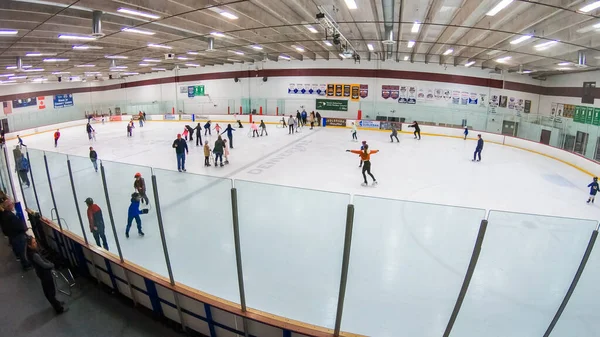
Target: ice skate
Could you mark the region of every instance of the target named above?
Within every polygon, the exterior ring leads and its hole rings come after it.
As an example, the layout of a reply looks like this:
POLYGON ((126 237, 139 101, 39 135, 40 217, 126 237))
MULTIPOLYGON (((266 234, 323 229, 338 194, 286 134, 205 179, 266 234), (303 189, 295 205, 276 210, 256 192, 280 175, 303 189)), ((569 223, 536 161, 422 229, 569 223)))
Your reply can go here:
POLYGON ((591 199, 588 199, 587 201, 588 205, 591 201, 591 199))
POLYGON ((378 183, 379 182, 375 181, 372 183, 372 186, 376 186, 378 183))
POLYGON ((180 169, 178 169, 178 172, 182 172, 182 170, 180 169))
POLYGON ((125 234, 127 239, 128 237, 129 239, 129 234, 127 231, 125 234))
POLYGON ((368 186, 368 184, 364 182, 360 185, 363 186, 368 186))
POLYGON ((183 172, 186 172, 186 169, 182 169, 183 172))
POLYGON ((227 160, 224 162, 227 166, 229 163, 229 161, 227 160))
POLYGON ((141 230, 140 232, 139 230, 138 235, 143 237, 145 235, 141 230))
POLYGON ((225 165, 222 163, 220 163, 220 167, 223 167, 225 165))

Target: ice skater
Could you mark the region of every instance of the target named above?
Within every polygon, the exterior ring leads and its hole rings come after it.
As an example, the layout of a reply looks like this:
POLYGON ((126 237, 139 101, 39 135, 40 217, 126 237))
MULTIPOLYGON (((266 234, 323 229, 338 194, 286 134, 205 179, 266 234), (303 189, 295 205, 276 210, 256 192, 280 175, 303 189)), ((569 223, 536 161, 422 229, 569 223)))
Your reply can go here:
POLYGON ((236 130, 232 128, 231 124, 228 124, 227 128, 220 134, 227 133, 227 137, 229 140, 229 148, 233 149, 233 134, 232 132, 236 130))
POLYGON ((203 150, 205 158, 205 167, 209 167, 211 166, 209 158, 211 150, 209 146, 209 144, 207 140, 204 145, 203 150))
POLYGON ((366 173, 373 179, 373 185, 376 185, 377 183, 376 179, 371 172, 371 168, 370 155, 379 152, 379 150, 369 150, 367 143, 362 150, 346 150, 346 152, 350 152, 359 155, 363 164, 362 173, 364 180, 363 186, 367 186, 368 184, 366 173))
POLYGON ((478 139, 476 148, 473 156, 473 160, 471 161, 476 161, 476 156, 478 157, 477 162, 481 161, 481 154, 484 144, 484 142, 481 136, 481 134, 478 134, 478 139))
POLYGON ((252 133, 252 137, 255 138, 253 137, 258 137, 259 135, 258 131, 258 127, 255 123, 254 120, 251 125, 252 133))
POLYGON ((219 135, 221 131, 222 127, 217 123, 214 128, 214 131, 215 129, 217 135, 219 135))
POLYGON ((92 148, 94 147, 89 147, 89 156, 95 170, 95 172, 98 172, 98 168, 97 161, 98 157, 97 152, 92 148))
MULTIPOLYGON (((367 147, 367 143, 366 141, 362 141, 362 143, 360 149, 362 152, 364 149, 366 145, 367 147)), ((362 157, 361 157, 359 165, 359 167, 362 167, 363 163, 362 157)))
POLYGON ((182 133, 183 136, 186 141, 188 140, 188 136, 189 132, 185 127, 184 130, 182 133))
POLYGON ((317 122, 319 127, 321 126, 321 122, 322 118, 319 112, 317 110, 316 114, 317 122))
POLYGON ((16 168, 15 168, 21 180, 22 184, 24 184, 28 187, 30 187, 30 182, 28 177, 28 173, 30 169, 29 161, 28 160, 24 154, 17 148, 14 152, 15 154, 15 163, 16 168))
POLYGON ((391 128, 392 134, 391 132, 390 138, 392 143, 394 142, 394 138, 396 139, 399 144, 398 133, 398 131, 395 125, 396 124, 391 124, 391 128))
POLYGON ((217 166, 217 162, 220 161, 220 166, 222 167, 224 166, 223 161, 223 155, 225 144, 223 140, 219 134, 217 141, 216 139, 213 150, 213 152, 215 155, 215 167, 217 166))
POLYGON ((144 123, 144 116, 142 112, 143 111, 139 111, 138 118, 139 122, 139 126, 142 127, 143 127, 144 123))
POLYGON ((315 116, 314 111, 312 111, 309 116, 310 128, 311 131, 314 127, 315 121, 315 116))
POLYGON ((54 141, 55 147, 57 147, 58 141, 60 137, 60 132, 58 128, 54 134, 54 141))
POLYGON ((24 143, 22 139, 19 135, 17 135, 18 143, 19 146, 22 147, 27 147, 24 143))
POLYGON ((204 128, 205 129, 204 136, 208 135, 207 134, 207 132, 210 136, 211 134, 211 122, 209 119, 207 123, 205 123, 204 128))
POLYGON ((412 124, 407 127, 411 128, 411 127, 415 129, 414 134, 414 139, 417 139, 417 135, 419 140, 421 139, 420 128, 416 120, 415 122, 414 120, 413 124, 412 124))
POLYGON ((132 137, 132 127, 131 123, 128 123, 127 128, 127 137, 132 137))
POLYGON ((139 193, 142 201, 148 206, 149 204, 149 199, 146 194, 146 188, 145 181, 141 174, 139 172, 134 175, 134 184, 133 184, 135 191, 139 193))
POLYGON ((105 226, 101 209, 98 205, 94 203, 92 198, 88 197, 85 201, 87 208, 87 213, 89 224, 90 231, 93 235, 94 238, 97 245, 102 247, 106 250, 109 250, 105 233, 105 226), (102 240, 102 245, 100 244, 102 240))
POLYGON ((464 136, 464 140, 466 140, 469 132, 468 127, 469 126, 465 126, 464 129, 464 133, 463 131, 464 136))
POLYGON ((188 131, 189 137, 189 141, 192 142, 193 140, 194 131, 195 129, 190 127, 189 125, 185 125, 186 130, 188 131))
POLYGON ((301 114, 302 121, 302 125, 305 126, 307 122, 307 112, 303 109, 302 113, 301 114))
POLYGON ((93 132, 95 131, 94 129, 89 122, 88 122, 86 126, 86 131, 88 135, 89 140, 91 141, 93 137, 93 132))
POLYGON ((287 134, 293 134, 294 132, 294 127, 295 121, 293 116, 291 114, 288 121, 289 129, 289 133, 287 134))
POLYGON ((227 145, 227 139, 225 139, 223 140, 224 144, 224 156, 225 160, 224 163, 225 165, 229 164, 228 158, 229 154, 230 154, 229 149, 227 145))
POLYGON ((181 134, 177 134, 177 139, 173 141, 172 147, 175 148, 177 160, 177 165, 179 173, 180 172, 185 172, 186 171, 185 166, 185 160, 186 154, 189 154, 187 144, 185 140, 181 138, 181 134))
POLYGON ((198 124, 197 122, 197 126, 193 129, 196 131, 196 146, 202 145, 203 144, 201 136, 202 131, 202 127, 199 122, 198 124))
POLYGON ((243 126, 240 120, 238 118, 237 122, 238 124, 238 128, 243 128, 243 126))
POLYGON ((355 123, 353 121, 352 125, 352 129, 351 132, 353 141, 358 141, 357 136, 357 127, 355 123))
POLYGON ((125 234, 127 239, 129 237, 129 233, 133 220, 135 220, 137 226, 139 236, 144 236, 141 219, 139 215, 142 214, 148 214, 149 210, 147 209, 140 209, 140 194, 136 192, 131 195, 131 203, 128 209, 128 217, 126 230, 125 234))
POLYGON ((261 131, 260 136, 264 136, 263 135, 264 132, 266 136, 268 136, 267 129, 266 131, 266 126, 263 120, 261 120, 260 125, 260 127, 261 131))
POLYGON ((296 129, 301 125, 302 121, 301 113, 300 113, 298 109, 297 111, 296 118, 298 125, 297 124, 296 129))
POLYGON ((594 181, 587 186, 590 188, 590 195, 587 202, 589 204, 590 202, 594 204, 595 196, 597 193, 599 188, 598 179, 597 177, 594 177, 593 180, 594 181))

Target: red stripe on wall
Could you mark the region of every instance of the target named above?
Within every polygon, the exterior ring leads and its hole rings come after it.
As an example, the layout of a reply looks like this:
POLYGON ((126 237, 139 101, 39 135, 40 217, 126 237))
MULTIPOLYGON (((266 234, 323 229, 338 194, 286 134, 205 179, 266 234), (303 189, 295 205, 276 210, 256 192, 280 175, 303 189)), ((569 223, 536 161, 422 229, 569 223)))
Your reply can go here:
MULTIPOLYGON (((51 90, 14 94, 0 96, 0 101, 8 101, 40 96, 52 96, 58 94, 96 92, 162 84, 238 78, 263 77, 340 77, 363 78, 398 79, 422 81, 468 85, 510 90, 552 96, 581 97, 582 88, 553 88, 499 80, 437 73, 401 71, 378 69, 273 69, 269 70, 256 70, 210 73, 168 77, 92 87, 79 87, 51 90)), ((596 96, 600 98, 600 88, 596 88, 596 96)))

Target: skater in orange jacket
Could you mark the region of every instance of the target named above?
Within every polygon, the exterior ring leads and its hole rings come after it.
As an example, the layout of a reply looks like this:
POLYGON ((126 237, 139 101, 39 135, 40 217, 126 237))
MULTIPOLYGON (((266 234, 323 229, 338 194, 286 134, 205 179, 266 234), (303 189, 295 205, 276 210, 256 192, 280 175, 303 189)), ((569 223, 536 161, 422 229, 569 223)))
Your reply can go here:
POLYGON ((370 156, 372 154, 378 153, 380 150, 369 150, 369 145, 365 144, 362 150, 346 150, 346 152, 350 152, 356 154, 358 154, 363 162, 362 174, 364 179, 362 186, 368 186, 367 178, 365 173, 368 173, 373 180, 373 185, 377 185, 377 182, 370 170, 371 169, 370 156))

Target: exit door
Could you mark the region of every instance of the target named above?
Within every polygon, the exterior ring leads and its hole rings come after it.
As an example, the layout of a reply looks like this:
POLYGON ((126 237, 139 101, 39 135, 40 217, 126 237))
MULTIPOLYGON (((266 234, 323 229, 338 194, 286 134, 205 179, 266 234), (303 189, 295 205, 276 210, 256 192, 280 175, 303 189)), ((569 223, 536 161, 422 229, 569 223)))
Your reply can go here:
POLYGON ((516 136, 517 136, 518 132, 518 124, 517 122, 509 121, 503 121, 502 132, 503 135, 516 136))
POLYGON ((578 131, 575 140, 574 152, 578 153, 585 156, 585 150, 587 146, 589 134, 587 133, 582 132, 578 131))
POLYGON ((540 143, 548 145, 550 145, 551 131, 542 129, 541 131, 540 142, 540 143))

